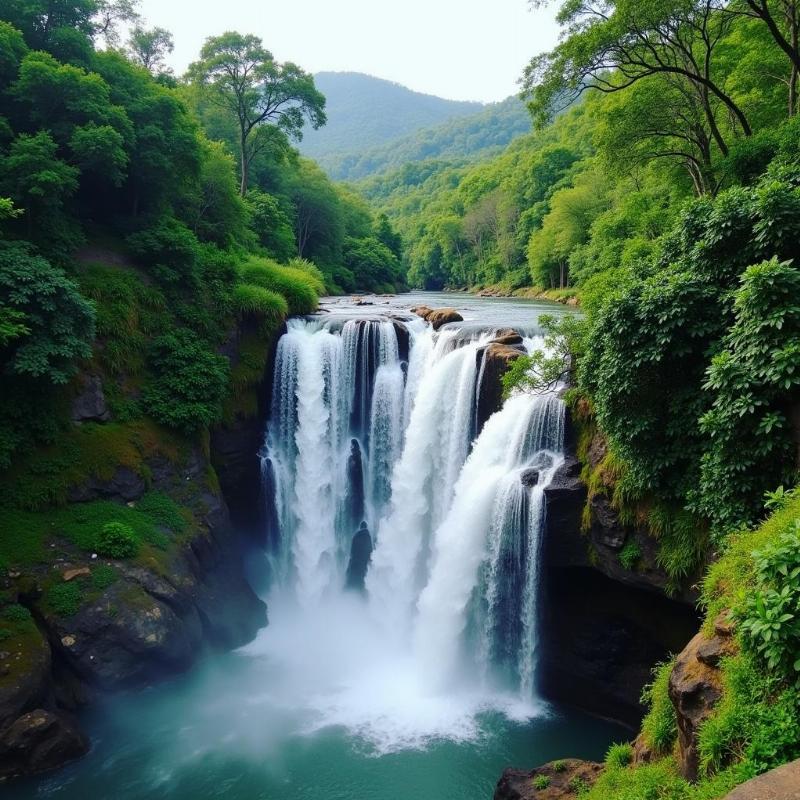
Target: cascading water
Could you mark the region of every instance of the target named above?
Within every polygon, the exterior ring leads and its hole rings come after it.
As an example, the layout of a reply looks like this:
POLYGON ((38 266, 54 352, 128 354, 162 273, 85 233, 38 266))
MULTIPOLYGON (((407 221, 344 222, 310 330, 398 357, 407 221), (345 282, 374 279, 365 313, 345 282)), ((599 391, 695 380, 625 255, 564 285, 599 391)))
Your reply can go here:
MULTIPOLYGON (((381 692, 376 660, 392 652, 392 687, 407 684, 409 694, 444 697, 457 686, 489 695, 534 700, 539 549, 544 511, 544 490, 563 460, 563 405, 554 395, 512 397, 477 431, 476 405, 483 378, 483 352, 493 333, 445 328, 436 333, 420 319, 405 323, 409 344, 401 361, 397 320, 335 320, 293 320, 278 345, 274 377, 273 402, 261 464, 268 503, 269 542, 273 569, 273 606, 289 596, 303 608, 301 622, 310 626, 324 614, 325 628, 360 629, 358 677, 337 676, 345 696, 376 681, 376 694, 381 692), (346 600, 338 624, 329 618, 346 585, 365 587, 366 597, 346 600), (370 563, 365 582, 350 559, 354 534, 359 527, 359 557, 370 563), (364 524, 371 537, 364 556, 364 524)), ((541 339, 525 339, 528 351, 541 346, 541 339)), ((334 702, 338 710, 347 702, 340 697, 334 702)))

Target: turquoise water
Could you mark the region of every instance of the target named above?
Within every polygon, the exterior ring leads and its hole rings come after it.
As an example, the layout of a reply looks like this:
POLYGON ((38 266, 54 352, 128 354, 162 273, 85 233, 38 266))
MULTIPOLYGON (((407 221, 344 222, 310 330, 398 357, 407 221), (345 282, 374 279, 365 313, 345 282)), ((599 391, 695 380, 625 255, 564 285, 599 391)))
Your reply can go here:
POLYGON ((560 757, 601 758, 610 743, 628 738, 629 733, 616 725, 575 712, 542 705, 521 706, 514 699, 477 691, 472 686, 452 687, 445 696, 427 695, 415 682, 401 653, 353 655, 365 641, 334 627, 328 617, 299 627, 297 617, 273 604, 272 621, 253 644, 233 653, 210 657, 189 674, 151 689, 97 701, 81 721, 93 740, 90 755, 58 772, 5 787, 2 795, 13 800, 32 798, 143 800, 148 799, 313 800, 488 800, 504 766, 530 767, 560 757), (365 672, 357 674, 356 662, 364 662, 365 672))

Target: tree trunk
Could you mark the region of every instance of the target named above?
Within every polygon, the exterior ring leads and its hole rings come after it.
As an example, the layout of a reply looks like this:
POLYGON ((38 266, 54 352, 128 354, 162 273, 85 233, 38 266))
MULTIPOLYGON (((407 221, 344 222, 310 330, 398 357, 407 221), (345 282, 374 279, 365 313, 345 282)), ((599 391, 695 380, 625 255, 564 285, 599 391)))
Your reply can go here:
POLYGON ((243 133, 241 137, 240 146, 241 172, 240 196, 244 197, 247 191, 249 178, 249 160, 247 156, 247 147, 246 135, 243 133))

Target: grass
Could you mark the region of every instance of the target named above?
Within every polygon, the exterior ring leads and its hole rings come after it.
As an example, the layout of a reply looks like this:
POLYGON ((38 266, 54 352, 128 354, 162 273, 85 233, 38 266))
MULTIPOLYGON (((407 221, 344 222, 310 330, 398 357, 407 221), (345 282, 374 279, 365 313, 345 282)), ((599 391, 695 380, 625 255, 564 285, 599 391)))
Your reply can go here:
POLYGON ((642 724, 642 731, 645 741, 655 752, 663 754, 671 750, 675 742, 677 734, 677 723, 675 710, 669 698, 668 692, 669 678, 675 661, 667 661, 657 666, 653 672, 653 682, 644 688, 642 699, 649 707, 649 711, 642 724))
POLYGON ((257 286, 282 295, 287 301, 290 314, 306 314, 316 310, 318 303, 318 293, 319 283, 317 278, 305 270, 282 266, 268 259, 252 256, 240 268, 240 279, 241 283, 257 286))
POLYGON ((166 551, 172 540, 178 540, 189 526, 188 513, 165 495, 151 491, 132 507, 104 500, 65 506, 44 511, 30 511, 11 509, 0 511, 3 521, 3 534, 0 538, 0 565, 6 568, 26 566, 51 561, 53 554, 47 543, 63 538, 86 553, 95 552, 99 534, 107 523, 118 523, 129 527, 144 550, 142 555, 154 556, 154 551, 166 551))

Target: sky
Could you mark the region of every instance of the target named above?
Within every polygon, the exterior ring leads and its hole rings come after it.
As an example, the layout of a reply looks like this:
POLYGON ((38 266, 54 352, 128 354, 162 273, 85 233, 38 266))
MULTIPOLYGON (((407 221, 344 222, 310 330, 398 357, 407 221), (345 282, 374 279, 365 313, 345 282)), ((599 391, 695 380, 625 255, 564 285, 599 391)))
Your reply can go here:
POLYGON ((498 101, 518 91, 518 80, 529 58, 552 47, 558 38, 553 9, 531 11, 527 0, 315 0, 141 0, 141 10, 149 26, 160 26, 172 32, 176 48, 168 62, 179 75, 195 59, 205 38, 229 30, 256 34, 279 61, 292 60, 308 71, 358 71, 400 83, 414 90, 458 100, 498 101))

